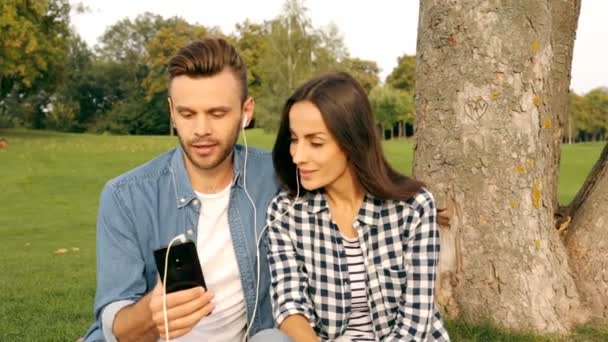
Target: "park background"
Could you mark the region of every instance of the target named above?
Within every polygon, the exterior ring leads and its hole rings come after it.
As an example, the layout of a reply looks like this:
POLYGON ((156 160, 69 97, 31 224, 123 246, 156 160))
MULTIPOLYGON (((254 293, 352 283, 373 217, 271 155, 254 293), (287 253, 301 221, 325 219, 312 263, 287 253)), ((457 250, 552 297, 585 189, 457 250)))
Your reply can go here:
MULTIPOLYGON (((72 24, 81 16, 95 16, 95 11, 86 4, 56 0, 26 2, 7 0, 0 3, 2 43, 0 53, 0 154, 0 239, 5 243, 0 258, 3 271, 0 275, 0 341, 72 341, 82 335, 92 321, 92 304, 95 287, 95 223, 99 192, 106 181, 175 146, 177 141, 170 134, 166 102, 166 61, 178 48, 194 38, 223 35, 239 48, 249 68, 250 91, 257 99, 256 118, 247 135, 250 145, 271 149, 280 109, 284 100, 299 83, 315 75, 330 70, 343 70, 352 73, 368 92, 376 117, 378 130, 383 134, 385 152, 392 165, 405 174, 412 175, 415 116, 415 51, 397 56, 392 70, 382 70, 375 61, 351 55, 338 25, 314 26, 304 1, 287 1, 266 20, 238 22, 232 31, 159 14, 145 13, 116 21, 107 28, 94 46, 84 40, 72 24)), ((575 196, 602 150, 608 128, 608 89, 599 85, 584 92, 571 91, 564 129, 559 184, 559 203, 566 206, 575 196)), ((562 340, 599 341, 608 340, 606 326, 591 324, 580 326, 568 338, 522 331, 508 331, 488 323, 454 319, 447 322, 454 341, 543 341, 562 340)))

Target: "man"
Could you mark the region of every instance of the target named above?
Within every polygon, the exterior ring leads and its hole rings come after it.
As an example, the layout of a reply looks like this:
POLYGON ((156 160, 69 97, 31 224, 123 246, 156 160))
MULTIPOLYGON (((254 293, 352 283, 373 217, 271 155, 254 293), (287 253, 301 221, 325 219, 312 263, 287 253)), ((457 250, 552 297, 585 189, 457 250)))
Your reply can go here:
MULTIPOLYGON (((269 153, 236 145, 239 133, 252 118, 255 102, 247 93, 246 69, 235 48, 222 39, 208 39, 185 46, 169 61, 169 105, 171 118, 181 146, 108 182, 101 194, 97 231, 97 291, 95 301, 95 321, 84 341, 155 341, 160 338, 167 339, 163 317, 162 286, 157 274, 153 251, 166 245, 175 237, 182 233, 197 243, 197 250, 208 290, 199 287, 166 295, 169 337, 181 341, 242 341, 249 325, 249 337, 274 326, 269 299, 269 278, 265 244, 261 244, 260 258, 256 257, 256 237, 264 226, 267 206, 278 189, 269 153), (257 312, 252 322, 256 302, 257 262, 261 262, 257 312)), ((288 340, 276 330, 266 330, 257 336, 264 341, 283 341, 288 340)))

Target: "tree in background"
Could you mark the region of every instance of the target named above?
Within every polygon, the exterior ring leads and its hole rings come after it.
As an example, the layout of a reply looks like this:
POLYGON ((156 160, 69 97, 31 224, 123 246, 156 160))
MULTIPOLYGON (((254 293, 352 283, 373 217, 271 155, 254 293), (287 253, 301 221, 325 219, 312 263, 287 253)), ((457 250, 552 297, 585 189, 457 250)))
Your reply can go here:
POLYGON ((584 128, 582 120, 587 113, 586 102, 584 96, 579 95, 571 91, 570 94, 568 115, 565 121, 565 127, 566 131, 565 134, 567 138, 568 143, 572 143, 581 133, 580 133, 584 128))
POLYGON ((68 51, 62 66, 61 83, 53 97, 47 116, 47 127, 54 130, 77 132, 82 132, 86 129, 86 125, 95 117, 103 98, 104 94, 102 90, 93 82, 94 78, 92 73, 93 67, 93 54, 88 48, 85 42, 75 33, 71 33, 69 37, 69 42, 68 51))
POLYGON ((147 133, 141 129, 144 125, 141 118, 149 113, 150 108, 145 100, 146 92, 142 85, 149 71, 145 61, 147 54, 146 45, 155 35, 157 31, 163 27, 165 20, 160 16, 147 13, 138 16, 133 20, 127 18, 119 21, 107 29, 99 40, 99 44, 95 48, 98 63, 97 65, 113 76, 113 79, 100 78, 100 82, 112 82, 101 86, 108 90, 107 96, 111 99, 111 107, 97 119, 91 129, 96 132, 105 132, 127 134, 147 133))
POLYGON ((397 117, 398 130, 397 135, 399 137, 404 137, 413 135, 415 122, 415 114, 414 99, 412 93, 406 92, 408 91, 398 90, 401 95, 400 97, 402 102, 403 109, 402 109, 397 117))
POLYGON ((262 91, 263 75, 263 70, 261 67, 261 60, 263 55, 267 52, 269 47, 268 32, 266 25, 262 24, 253 23, 248 20, 243 21, 245 22, 236 24, 236 36, 232 38, 242 57, 247 68, 247 75, 250 95, 256 98, 260 96, 262 91))
POLYGON ((412 56, 405 54, 397 58, 397 65, 387 77, 385 82, 388 87, 402 91, 402 97, 404 100, 408 109, 400 115, 397 121, 397 134, 399 137, 413 134, 414 119, 413 115, 414 109, 413 98, 415 82, 416 62, 416 56, 412 56))
POLYGON ((365 60, 358 58, 354 58, 346 57, 342 63, 342 68, 349 73, 360 83, 369 96, 370 91, 375 87, 379 85, 380 81, 379 77, 380 69, 375 61, 371 61, 365 60))
POLYGON ((585 94, 585 100, 587 104, 586 108, 587 112, 585 113, 589 117, 586 132, 591 136, 590 140, 601 141, 606 139, 608 130, 608 88, 597 88, 585 94))
MULTIPOLYGON (((8 0, 1 3, 0 29, 3 39, 0 44, 0 127, 20 124, 25 126, 78 132, 87 131, 123 134, 165 134, 170 131, 166 99, 166 65, 171 55, 190 41, 211 35, 224 37, 237 46, 247 65, 250 94, 257 99, 255 126, 271 131, 275 129, 283 103, 297 85, 318 74, 329 71, 345 71, 351 73, 362 85, 368 94, 380 84, 378 64, 350 56, 344 44, 342 35, 334 23, 318 29, 313 27, 303 0, 287 0, 280 14, 273 20, 257 23, 246 21, 236 25, 235 35, 225 35, 218 29, 190 23, 179 17, 167 18, 147 12, 133 19, 123 19, 108 28, 94 49, 89 48, 69 27, 70 6, 67 0, 45 0, 27 1, 8 0)), ((606 89, 596 89, 584 95, 571 94, 570 110, 563 119, 570 141, 605 140, 607 127, 606 89)), ((415 81, 416 60, 414 56, 403 55, 398 58, 398 64, 386 79, 386 87, 403 91, 406 103, 411 102, 415 81)), ((412 132, 413 122, 409 109, 395 117, 385 116, 381 121, 387 130, 392 129, 391 135, 403 136, 412 132)), ((450 48, 456 41, 448 36, 445 40, 450 48)), ((81 4, 75 4, 75 11, 86 11, 81 4)))
POLYGON ((608 89, 604 88, 597 88, 583 95, 578 95, 574 93, 570 93, 570 103, 565 125, 566 129, 566 137, 568 142, 577 141, 597 141, 606 139, 608 130, 608 89))
POLYGON ((390 74, 386 77, 386 84, 392 87, 392 88, 404 90, 408 92, 413 93, 415 84, 416 62, 416 56, 412 56, 405 54, 402 56, 398 57, 397 61, 398 61, 397 65, 390 74))
MULTIPOLYGON (((303 0, 286 0, 281 13, 275 19, 258 24, 247 21, 237 25, 235 35, 226 36, 218 29, 191 24, 178 17, 166 19, 159 15, 145 13, 133 19, 125 18, 108 27, 92 51, 78 35, 69 29, 69 3, 65 0, 35 1, 24 4, 13 0, 2 3, 3 19, 11 24, 2 27, 8 37, 15 37, 3 41, 1 71, 0 125, 11 125, 15 118, 31 127, 78 132, 87 131, 121 134, 164 134, 171 131, 167 113, 166 65, 171 55, 188 42, 211 35, 225 37, 238 47, 247 65, 250 92, 257 100, 255 126, 270 130, 275 130, 284 101, 299 84, 323 72, 342 70, 351 73, 368 92, 379 84, 379 69, 376 63, 349 56, 341 34, 334 23, 319 29, 312 26, 303 0), (44 33, 53 39, 44 38, 44 33)), ((75 4, 76 12, 86 11, 82 4, 75 4)))
POLYGON ((266 48, 259 59, 259 71, 262 77, 261 90, 257 103, 258 107, 256 111, 256 123, 265 128, 271 130, 276 128, 283 103, 298 85, 313 76, 316 72, 324 67, 315 63, 315 56, 320 46, 320 39, 315 34, 310 20, 306 14, 307 10, 301 0, 287 0, 280 15, 275 19, 265 23, 265 30, 267 34, 266 48))
POLYGON ((58 83, 61 66, 67 52, 69 33, 69 15, 70 7, 67 0, 35 0, 31 1, 11 0, 3 0, 0 4, 0 69, 0 125, 10 125, 17 121, 34 128, 44 128, 46 124, 45 109, 58 83))
POLYGON ((338 28, 332 24, 320 29, 314 28, 307 14, 307 10, 302 0, 286 0, 282 12, 275 19, 265 22, 261 26, 247 25, 240 25, 241 29, 237 38, 237 45, 242 48, 241 52, 254 76, 253 82, 254 88, 252 93, 257 96, 256 107, 256 125, 269 130, 276 129, 283 104, 296 87, 311 78, 325 72, 341 70, 356 71, 363 79, 373 83, 373 79, 369 81, 369 75, 363 73, 372 72, 373 64, 369 70, 353 69, 364 64, 368 67, 365 61, 349 61, 348 53, 338 28), (254 29, 257 37, 253 38, 252 33, 254 29), (245 38, 248 43, 241 43, 245 38))
POLYGON ((393 126, 398 123, 399 127, 398 137, 401 137, 404 132, 402 129, 406 123, 413 124, 413 102, 411 96, 406 92, 392 88, 388 86, 377 86, 371 90, 369 97, 371 106, 381 133, 381 137, 385 137, 388 130, 389 134, 388 137, 390 140, 393 136, 393 126))
MULTIPOLYGON (((145 61, 149 71, 142 84, 146 91, 146 99, 149 104, 157 104, 161 109, 150 116, 148 124, 151 129, 158 129, 162 132, 165 126, 172 136, 173 132, 171 126, 167 103, 168 94, 167 86, 168 74, 167 65, 169 60, 179 49, 193 41, 202 39, 211 33, 205 26, 198 25, 192 25, 180 18, 175 17, 166 21, 165 26, 157 31, 156 35, 146 45, 147 52, 145 61)), ((212 31, 211 34, 220 35, 218 32, 212 31)))
POLYGON ((111 69, 116 77, 112 82, 115 88, 111 93, 113 98, 111 109, 97 120, 92 128, 94 131, 127 134, 167 134, 170 127, 167 111, 166 81, 165 68, 170 56, 189 41, 204 37, 207 33, 207 29, 201 26, 191 25, 180 18, 172 18, 166 19, 157 15, 146 13, 132 20, 128 19, 121 20, 106 30, 96 50, 100 61, 107 68, 111 69))

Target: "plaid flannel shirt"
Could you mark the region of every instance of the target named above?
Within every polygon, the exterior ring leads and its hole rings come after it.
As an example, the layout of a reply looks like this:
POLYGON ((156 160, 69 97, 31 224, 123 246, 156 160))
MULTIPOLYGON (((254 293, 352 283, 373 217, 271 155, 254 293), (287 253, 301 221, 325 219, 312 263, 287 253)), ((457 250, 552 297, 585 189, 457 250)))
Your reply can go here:
MULTIPOLYGON (((381 200, 367 193, 352 227, 357 231, 367 271, 367 284, 368 300, 374 332, 378 341, 450 341, 434 301, 433 294, 434 280, 439 254, 439 235, 434 197, 425 188, 408 201, 381 200)), ((268 257, 271 274, 271 289, 273 312, 278 325, 290 315, 301 314, 307 318, 311 326, 322 340, 333 340, 343 334, 347 327, 350 314, 350 284, 345 252, 337 225, 332 221, 327 200, 322 190, 308 193, 294 205, 293 199, 284 192, 279 193, 273 200, 268 210, 268 257)))

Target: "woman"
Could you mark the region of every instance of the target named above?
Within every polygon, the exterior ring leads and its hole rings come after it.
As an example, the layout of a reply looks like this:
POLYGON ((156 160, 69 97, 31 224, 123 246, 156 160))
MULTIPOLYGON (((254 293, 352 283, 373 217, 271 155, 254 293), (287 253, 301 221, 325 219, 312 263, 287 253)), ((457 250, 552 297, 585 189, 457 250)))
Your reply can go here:
POLYGON ((430 340, 449 341, 448 336, 434 302, 434 288, 439 247, 435 202, 430 192, 419 182, 401 175, 391 168, 384 157, 367 97, 361 86, 347 73, 332 73, 314 79, 301 86, 288 100, 284 108, 273 154, 274 166, 284 190, 275 197, 269 208, 268 256, 271 271, 273 310, 279 328, 297 342, 325 340, 354 341, 412 341, 430 340))

